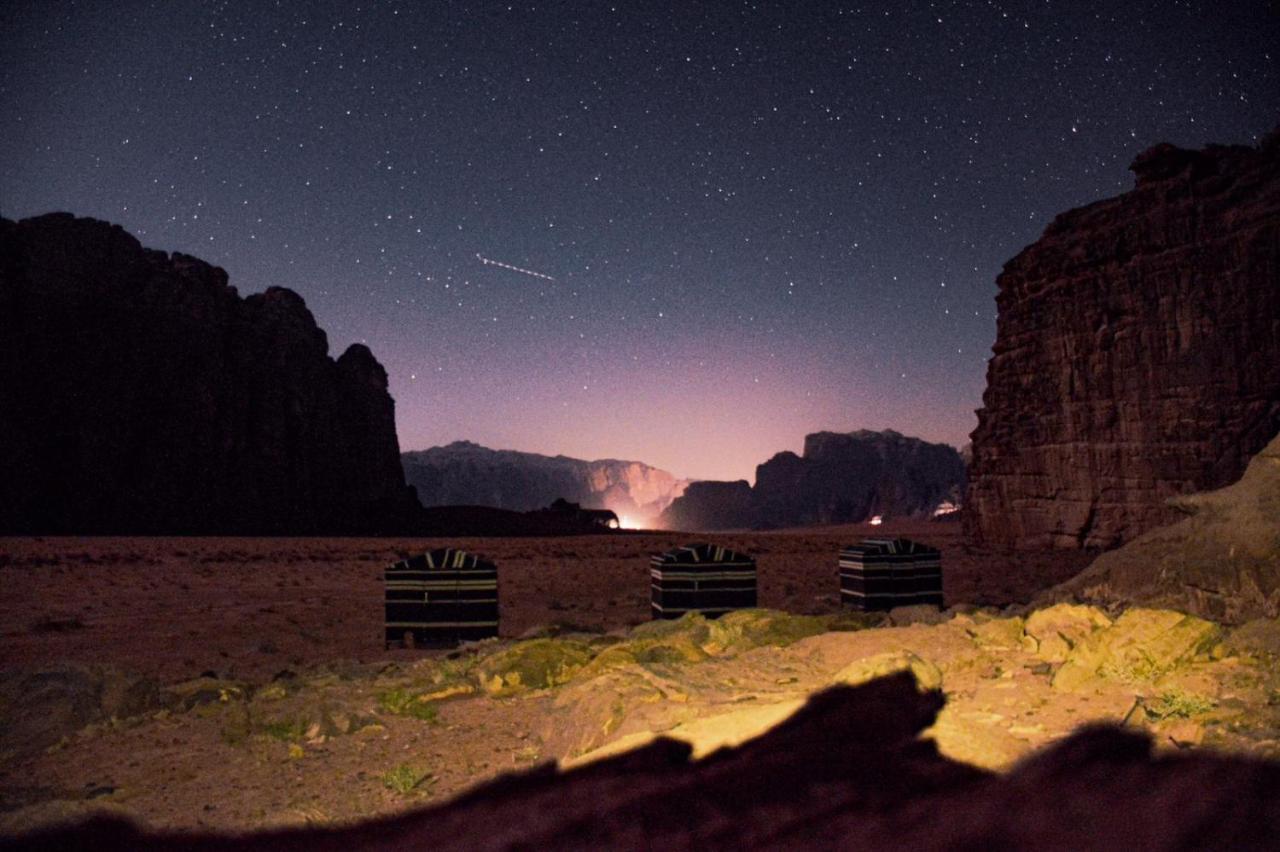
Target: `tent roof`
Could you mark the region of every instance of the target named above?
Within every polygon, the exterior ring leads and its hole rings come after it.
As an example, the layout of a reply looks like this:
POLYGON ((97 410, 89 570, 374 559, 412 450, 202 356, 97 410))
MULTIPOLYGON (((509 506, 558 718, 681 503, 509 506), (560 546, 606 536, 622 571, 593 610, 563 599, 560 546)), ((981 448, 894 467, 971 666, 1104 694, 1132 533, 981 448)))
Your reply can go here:
POLYGON ((903 538, 893 539, 865 539, 859 544, 847 546, 841 552, 841 558, 847 555, 864 557, 889 556, 902 556, 911 555, 923 557, 935 557, 939 555, 940 551, 927 545, 903 538))
POLYGON ((666 564, 710 563, 754 563, 754 558, 750 555, 733 551, 726 547, 704 543, 697 543, 679 547, 662 554, 653 555, 650 562, 666 564))

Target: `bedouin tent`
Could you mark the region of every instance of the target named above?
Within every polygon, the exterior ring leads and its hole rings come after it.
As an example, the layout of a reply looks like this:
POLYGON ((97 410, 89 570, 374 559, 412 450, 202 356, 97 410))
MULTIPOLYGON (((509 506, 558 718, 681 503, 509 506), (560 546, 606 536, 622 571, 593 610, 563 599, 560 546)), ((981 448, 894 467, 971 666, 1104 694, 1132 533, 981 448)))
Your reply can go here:
POLYGON ((753 558, 724 547, 704 543, 685 546, 651 557, 650 563, 652 616, 656 619, 673 619, 693 610, 709 617, 715 617, 736 609, 751 608, 757 605, 756 563, 753 558))
POLYGON ((841 602, 859 610, 887 610, 895 607, 922 604, 943 605, 941 554, 939 550, 907 539, 868 539, 859 544, 844 548, 839 555, 841 602))
POLYGON ((498 604, 497 571, 495 564, 465 551, 447 548, 433 550, 393 564, 385 570, 385 636, 387 647, 399 645, 418 647, 451 647, 465 640, 477 640, 498 635, 498 604))

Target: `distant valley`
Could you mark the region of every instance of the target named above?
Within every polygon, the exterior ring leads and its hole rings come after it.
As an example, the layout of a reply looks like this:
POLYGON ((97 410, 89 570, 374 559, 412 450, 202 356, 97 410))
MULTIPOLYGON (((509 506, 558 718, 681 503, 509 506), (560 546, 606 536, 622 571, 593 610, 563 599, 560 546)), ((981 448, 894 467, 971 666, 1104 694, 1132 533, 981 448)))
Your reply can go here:
POLYGON ((959 452, 944 444, 932 444, 888 430, 880 433, 863 430, 850 433, 817 432, 806 436, 803 456, 783 451, 757 467, 756 483, 684 480, 641 462, 609 459, 594 461, 488 448, 467 441, 401 454, 406 482, 415 488, 424 507, 474 505, 521 511, 538 510, 560 497, 585 507, 611 509, 621 517, 623 526, 694 530, 783 527, 855 522, 880 514, 892 517, 929 517, 943 504, 959 505, 964 490, 965 464, 959 452))

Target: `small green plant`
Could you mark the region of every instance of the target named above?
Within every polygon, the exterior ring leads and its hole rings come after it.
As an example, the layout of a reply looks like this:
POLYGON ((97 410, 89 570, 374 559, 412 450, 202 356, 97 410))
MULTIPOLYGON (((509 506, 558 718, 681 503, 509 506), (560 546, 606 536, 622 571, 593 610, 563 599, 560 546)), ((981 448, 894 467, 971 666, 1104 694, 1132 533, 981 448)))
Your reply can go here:
POLYGON ((1187 718, 1208 712, 1216 706, 1213 700, 1204 696, 1179 690, 1171 690, 1162 693, 1156 701, 1146 705, 1146 710, 1149 715, 1158 719, 1175 718, 1187 718))
POLYGON ((420 770, 408 764, 401 764, 383 774, 382 781, 385 787, 402 795, 408 795, 431 777, 431 773, 424 770, 420 770))
POLYGON ((306 735, 306 725, 303 720, 286 718, 267 722, 262 725, 262 733, 271 738, 287 742, 298 742, 306 735))
POLYGON ((407 716, 434 724, 438 721, 438 710, 434 702, 422 701, 419 696, 407 690, 398 688, 381 693, 378 697, 379 705, 385 712, 395 715, 407 716))

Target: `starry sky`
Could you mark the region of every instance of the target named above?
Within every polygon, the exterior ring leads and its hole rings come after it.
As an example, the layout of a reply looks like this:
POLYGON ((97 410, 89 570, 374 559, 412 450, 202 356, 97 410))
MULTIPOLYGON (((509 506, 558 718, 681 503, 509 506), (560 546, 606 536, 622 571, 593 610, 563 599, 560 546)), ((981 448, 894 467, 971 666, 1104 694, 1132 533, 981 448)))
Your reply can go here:
POLYGON ((624 2, 79 2, 6 0, 0 11, 0 214, 14 219, 60 209, 120 223, 149 247, 188 252, 225 268, 242 294, 280 285, 299 291, 328 335, 332 354, 365 341, 388 370, 402 450, 466 439, 496 447, 590 458, 631 458, 697 478, 754 478, 754 465, 821 429, 887 428, 960 446, 976 423, 995 326, 995 278, 1003 263, 1036 238, 1056 213, 1130 188, 1133 155, 1157 142, 1254 144, 1280 121, 1280 13, 1267 0, 1123 2, 698 3, 624 2))

